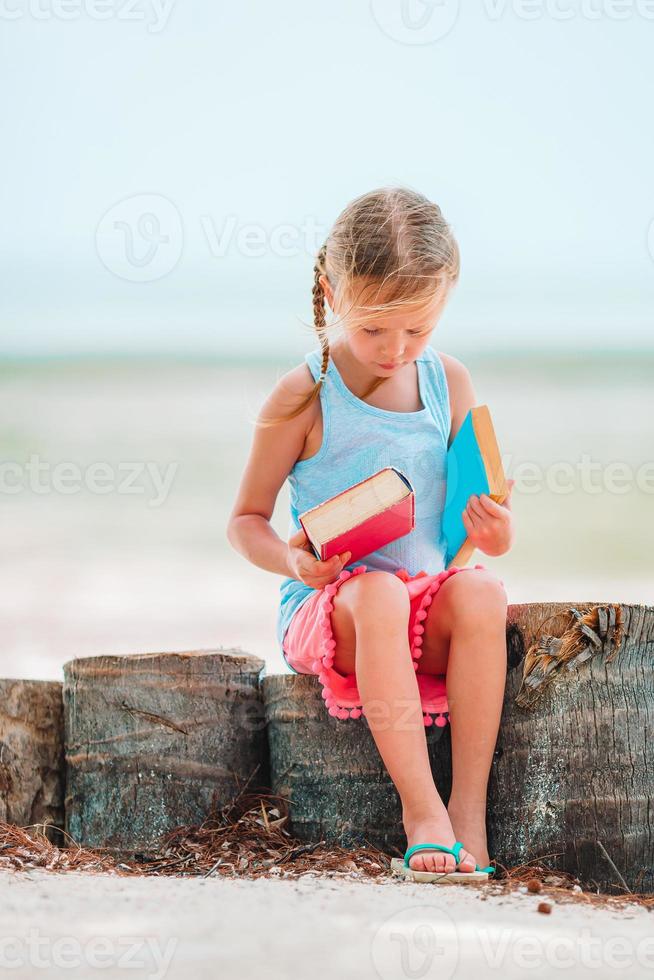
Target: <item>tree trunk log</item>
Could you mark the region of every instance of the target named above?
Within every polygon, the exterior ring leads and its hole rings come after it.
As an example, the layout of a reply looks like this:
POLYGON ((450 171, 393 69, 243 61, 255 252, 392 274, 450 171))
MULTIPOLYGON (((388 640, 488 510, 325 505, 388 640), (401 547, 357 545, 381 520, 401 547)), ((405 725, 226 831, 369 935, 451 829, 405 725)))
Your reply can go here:
POLYGON ((584 884, 606 890, 612 886, 650 893, 654 891, 654 752, 651 741, 654 721, 654 608, 637 605, 618 605, 544 603, 509 606, 507 621, 508 671, 504 707, 489 785, 489 841, 492 853, 507 868, 549 854, 546 864, 578 875, 584 884), (522 681, 525 673, 533 686, 522 681))
MULTIPOLYGON (((506 868, 543 857, 544 864, 577 874, 585 885, 622 888, 620 874, 630 889, 654 892, 654 821, 650 799, 654 785, 654 751, 650 744, 654 714, 654 609, 637 605, 535 603, 509 606, 507 618, 507 680, 502 720, 490 774, 488 823, 490 856, 506 868), (618 870, 613 869, 602 847, 618 870)), ((307 842, 323 839, 351 846, 368 841, 384 848, 406 849, 399 798, 382 761, 364 717, 357 722, 337 720, 327 713, 314 675, 275 675, 263 678, 273 791, 290 799, 290 831, 307 842)), ((425 729, 434 779, 445 803, 451 788, 450 725, 442 729, 425 729)))
MULTIPOLYGON (((64 823, 63 804, 64 771, 62 685, 58 682, 7 679, 0 681, 0 821, 24 827, 38 823, 46 824, 61 829, 64 823)), ((46 833, 55 843, 60 841, 60 833, 52 830, 46 833)))
POLYGON ((259 680, 264 661, 241 652, 220 650, 122 656, 101 656, 73 660, 64 665, 64 705, 66 756, 66 829, 75 841, 86 846, 103 847, 122 857, 153 853, 161 836, 177 826, 201 824, 212 809, 224 807, 244 789, 251 790, 269 784, 268 751, 259 680))
MULTIPOLYGON (((384 849, 407 847, 401 821, 401 807, 399 797, 382 761, 371 732, 363 716, 357 720, 339 720, 328 714, 322 697, 320 685, 315 675, 272 675, 262 678, 270 750, 272 790, 289 800, 289 830, 299 839, 313 842, 323 840, 349 847, 370 843, 384 849)), ((444 728, 432 726, 425 730, 434 779, 441 795, 449 796, 451 781, 449 725, 444 728)))

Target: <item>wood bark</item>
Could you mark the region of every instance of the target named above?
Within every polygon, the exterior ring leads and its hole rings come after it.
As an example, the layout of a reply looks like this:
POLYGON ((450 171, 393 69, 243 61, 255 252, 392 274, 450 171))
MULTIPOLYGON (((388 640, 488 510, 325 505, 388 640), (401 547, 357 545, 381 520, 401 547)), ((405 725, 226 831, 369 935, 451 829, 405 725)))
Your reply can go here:
MULTIPOLYGON (((508 674, 503 712, 489 784, 489 841, 492 853, 507 867, 548 855, 545 863, 578 875, 586 886, 622 890, 621 877, 630 890, 654 893, 654 752, 652 745, 654 718, 654 608, 640 605, 614 605, 582 603, 544 603, 509 606, 507 621, 508 674), (526 654, 530 651, 537 662, 539 658, 549 672, 532 693, 524 680, 526 654), (571 668, 560 660, 568 640, 583 638, 571 668)), ((530 676, 542 677, 537 664, 530 676)))
MULTIPOLYGON (((651 738, 654 719, 654 609, 645 606, 583 603, 537 603, 509 606, 507 617, 507 677, 502 719, 490 773, 487 822, 491 857, 506 868, 541 858, 548 867, 572 872, 588 887, 654 892, 654 755, 651 738)), ((306 841, 329 840, 351 847, 368 841, 386 849, 406 849, 399 797, 383 765, 366 720, 337 720, 327 714, 315 675, 274 675, 263 679, 273 791, 289 798, 292 832, 306 841)), ((435 784, 446 803, 451 789, 450 725, 443 729, 425 728, 435 784)))
MULTIPOLYGON (((62 684, 58 682, 32 680, 2 679, 0 683, 0 821, 24 827, 38 823, 63 828, 63 796, 64 774, 62 684)), ((54 841, 59 842, 60 836, 54 829, 45 833, 54 841)))
POLYGON ((265 663, 259 658, 223 649, 124 656, 101 656, 73 660, 64 665, 64 707, 66 755, 66 830, 76 842, 126 856, 154 853, 161 836, 177 826, 201 824, 212 809, 224 807, 244 789, 248 791, 269 784, 268 753, 259 677, 265 663))

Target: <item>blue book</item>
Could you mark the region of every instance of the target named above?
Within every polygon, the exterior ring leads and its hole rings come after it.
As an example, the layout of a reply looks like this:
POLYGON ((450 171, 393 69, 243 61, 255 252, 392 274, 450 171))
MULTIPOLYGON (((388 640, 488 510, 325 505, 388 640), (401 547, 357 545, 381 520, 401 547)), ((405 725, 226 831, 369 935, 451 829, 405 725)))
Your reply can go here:
POLYGON ((446 570, 450 565, 463 566, 467 564, 474 550, 468 539, 461 515, 465 508, 471 495, 486 494, 498 503, 502 503, 508 495, 508 488, 503 470, 500 454, 488 406, 482 405, 470 409, 447 452, 446 498, 443 515, 443 531, 447 545, 445 561, 446 570))

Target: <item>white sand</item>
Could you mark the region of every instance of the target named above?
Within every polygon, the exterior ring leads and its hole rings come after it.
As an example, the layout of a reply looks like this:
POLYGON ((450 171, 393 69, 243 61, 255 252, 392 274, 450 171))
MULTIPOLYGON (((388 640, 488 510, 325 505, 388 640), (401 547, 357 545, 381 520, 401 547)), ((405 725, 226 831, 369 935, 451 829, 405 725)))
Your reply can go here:
POLYGON ((237 880, 213 879, 122 879, 105 875, 34 873, 0 873, 0 974, 18 978, 107 978, 143 977, 194 980, 270 980, 293 977, 303 980, 346 978, 485 978, 602 977, 643 977, 654 972, 654 915, 641 908, 603 909, 567 904, 555 905, 550 916, 535 911, 541 898, 527 893, 495 898, 472 886, 421 885, 389 879, 376 883, 329 878, 237 880))

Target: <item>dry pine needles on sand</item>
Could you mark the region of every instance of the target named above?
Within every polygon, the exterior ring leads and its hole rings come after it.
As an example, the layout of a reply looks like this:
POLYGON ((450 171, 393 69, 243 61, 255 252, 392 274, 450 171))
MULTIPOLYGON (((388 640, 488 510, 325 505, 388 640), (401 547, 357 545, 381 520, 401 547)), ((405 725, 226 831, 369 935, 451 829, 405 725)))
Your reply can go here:
MULTIPOLYGON (((60 847, 49 838, 61 831, 40 824, 24 828, 0 822, 0 869, 17 871, 86 872, 125 876, 155 876, 269 878, 296 878, 301 876, 338 877, 368 881, 390 878, 390 855, 369 844, 355 849, 347 849, 324 841, 308 844, 292 838, 286 829, 288 818, 287 800, 269 793, 241 793, 234 802, 214 812, 198 827, 179 826, 162 837, 155 852, 130 860, 121 860, 101 848, 83 848, 70 838, 60 847)), ((506 868, 496 862, 497 876, 480 888, 484 896, 526 891, 556 904, 572 902, 596 906, 623 906, 630 902, 654 911, 654 895, 627 893, 623 888, 619 894, 610 895, 582 888, 575 876, 548 867, 546 854, 538 860, 515 868, 506 868)), ((538 910, 551 911, 543 901, 538 910)), ((414 886, 394 880, 398 887, 414 886)))

